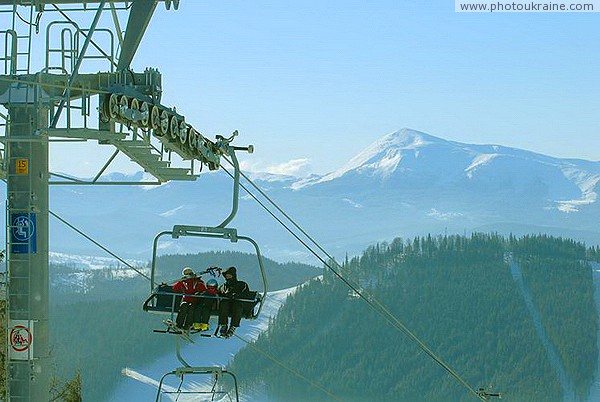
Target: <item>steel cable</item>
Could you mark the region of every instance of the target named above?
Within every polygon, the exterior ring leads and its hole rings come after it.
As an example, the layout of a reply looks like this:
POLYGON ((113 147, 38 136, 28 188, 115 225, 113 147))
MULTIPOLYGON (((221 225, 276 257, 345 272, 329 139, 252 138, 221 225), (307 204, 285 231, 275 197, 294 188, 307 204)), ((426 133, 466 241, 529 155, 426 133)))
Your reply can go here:
POLYGON ((70 223, 55 213, 51 211, 48 212, 61 222, 85 238, 122 263, 146 279, 150 280, 150 277, 149 277, 141 271, 136 268, 101 244, 70 223))
MULTIPOLYGON (((465 381, 461 376, 439 357, 422 341, 414 334, 383 304, 375 297, 365 290, 354 285, 347 280, 311 247, 304 241, 287 225, 278 217, 242 183, 239 185, 268 213, 336 276, 341 280, 372 308, 376 312, 383 316, 384 319, 394 327, 403 333, 411 340, 427 355, 446 371, 462 385, 473 395, 483 401, 487 401, 486 397, 480 394, 465 381)), ((344 268, 310 236, 261 189, 244 173, 240 171, 240 175, 249 183, 272 205, 328 258, 330 261, 342 270, 344 268)), ((233 176, 227 169, 223 168, 228 175, 233 178, 233 176)), ((234 165, 226 158, 224 158, 232 167, 234 165)))

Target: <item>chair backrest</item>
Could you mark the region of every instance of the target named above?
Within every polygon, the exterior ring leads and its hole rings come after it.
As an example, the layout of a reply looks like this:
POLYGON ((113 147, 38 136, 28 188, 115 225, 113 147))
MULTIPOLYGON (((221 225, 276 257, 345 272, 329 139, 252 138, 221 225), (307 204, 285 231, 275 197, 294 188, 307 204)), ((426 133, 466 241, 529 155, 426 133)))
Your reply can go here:
POLYGON ((244 295, 244 299, 246 299, 249 301, 242 301, 242 316, 247 319, 256 318, 254 311, 255 306, 260 302, 260 295, 255 291, 249 291, 244 295))

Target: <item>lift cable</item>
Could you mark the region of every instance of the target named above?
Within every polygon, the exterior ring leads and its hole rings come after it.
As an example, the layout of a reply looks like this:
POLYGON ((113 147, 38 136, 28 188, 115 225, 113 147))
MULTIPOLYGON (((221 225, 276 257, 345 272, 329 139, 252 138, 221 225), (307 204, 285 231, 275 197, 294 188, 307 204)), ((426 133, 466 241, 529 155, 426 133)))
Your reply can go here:
POLYGON ((146 279, 150 280, 150 277, 143 273, 143 272, 136 268, 101 244, 70 223, 55 213, 51 211, 49 211, 50 214, 67 226, 91 242, 113 257, 146 279))
POLYGON ((258 347, 252 342, 234 333, 234 337, 235 336, 247 344, 248 346, 275 363, 298 377, 299 377, 316 388, 325 393, 334 399, 338 401, 344 400, 337 396, 327 389, 318 383, 308 378, 292 367, 289 366, 279 360, 270 354, 258 347))
MULTIPOLYGON (((482 401, 486 401, 488 399, 479 393, 466 382, 463 378, 438 356, 422 341, 414 334, 384 305, 375 297, 359 286, 355 286, 345 278, 328 262, 322 257, 309 245, 303 240, 287 225, 278 217, 242 183, 239 185, 268 213, 279 223, 310 252, 318 259, 336 276, 341 280, 372 308, 376 312, 380 314, 390 324, 403 333, 417 345, 421 350, 443 368, 472 394, 482 401)), ((328 257, 330 261, 342 270, 343 267, 313 239, 262 190, 246 175, 240 171, 241 176, 247 181, 267 200, 328 257)), ((224 168, 226 173, 233 178, 233 176, 228 170, 224 168)), ((233 164, 226 158, 224 159, 233 166, 233 164)))

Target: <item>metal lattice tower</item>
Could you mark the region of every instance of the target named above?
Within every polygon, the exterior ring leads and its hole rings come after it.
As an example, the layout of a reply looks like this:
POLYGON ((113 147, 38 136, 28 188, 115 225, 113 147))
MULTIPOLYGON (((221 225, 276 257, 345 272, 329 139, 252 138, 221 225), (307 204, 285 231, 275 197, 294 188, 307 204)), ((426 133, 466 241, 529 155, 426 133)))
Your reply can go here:
POLYGON ((50 185, 158 184, 171 180, 195 180, 203 166, 218 170, 223 154, 235 158, 235 150, 253 151, 251 147, 234 147, 230 145, 232 138, 219 137, 211 142, 185 121, 185 117, 161 103, 161 74, 152 67, 140 73, 131 71, 130 65, 156 7, 161 2, 169 9, 178 9, 178 0, 132 0, 128 1, 98 0, 0 0, 0 67, 0 103, 6 111, 0 110, 0 177, 7 182, 6 236, 7 240, 7 328, 9 336, 6 370, 7 374, 6 401, 49 401, 49 332, 48 189, 50 185), (93 179, 83 180, 49 171, 49 142, 89 141, 114 147, 114 151, 93 179), (119 154, 123 154, 157 179, 149 182, 103 182, 102 175, 119 154), (126 16, 127 20, 123 33, 121 27, 126 16))

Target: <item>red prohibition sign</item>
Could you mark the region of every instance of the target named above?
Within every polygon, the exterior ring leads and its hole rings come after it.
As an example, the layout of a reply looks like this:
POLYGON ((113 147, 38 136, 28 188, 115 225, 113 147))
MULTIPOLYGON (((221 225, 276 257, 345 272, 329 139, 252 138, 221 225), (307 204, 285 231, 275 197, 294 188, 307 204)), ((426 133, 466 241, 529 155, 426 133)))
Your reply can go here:
POLYGON ((17 325, 12 328, 10 335, 11 345, 14 350, 20 352, 27 350, 31 344, 32 340, 32 335, 28 328, 22 325, 17 325))

